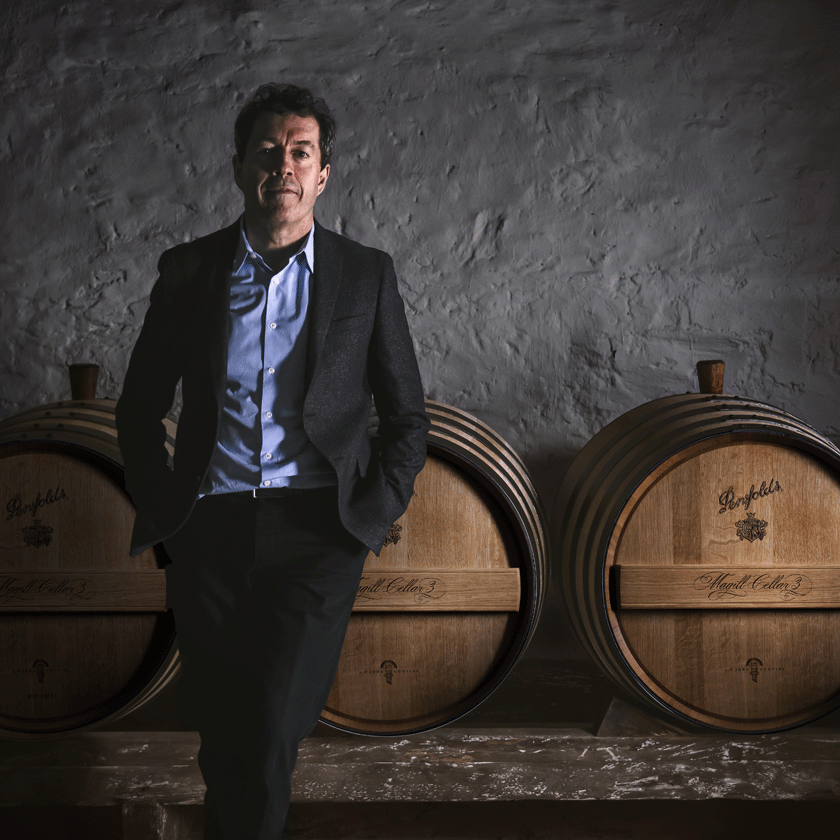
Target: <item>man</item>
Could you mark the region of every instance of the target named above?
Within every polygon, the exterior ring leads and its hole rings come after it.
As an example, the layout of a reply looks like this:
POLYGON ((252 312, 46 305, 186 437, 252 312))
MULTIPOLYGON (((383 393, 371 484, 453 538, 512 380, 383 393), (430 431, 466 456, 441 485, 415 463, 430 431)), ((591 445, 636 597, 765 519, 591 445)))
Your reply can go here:
POLYGON ((133 351, 116 415, 127 488, 138 508, 131 546, 132 556, 162 540, 173 563, 167 567, 167 594, 185 663, 176 698, 183 724, 197 728, 201 737, 199 762, 207 787, 205 836, 245 840, 277 840, 283 832, 298 744, 317 722, 331 686, 366 555, 380 550, 392 522, 404 512, 425 457, 426 419, 420 378, 391 258, 324 229, 314 219, 314 204, 328 182, 335 124, 325 103, 300 87, 263 85, 243 108, 235 123, 234 180, 244 196, 244 216, 230 227, 163 253, 143 328, 133 351), (183 400, 172 467, 168 464, 162 420, 170 409, 180 380, 183 400), (372 396, 380 421, 376 439, 367 432, 372 396))

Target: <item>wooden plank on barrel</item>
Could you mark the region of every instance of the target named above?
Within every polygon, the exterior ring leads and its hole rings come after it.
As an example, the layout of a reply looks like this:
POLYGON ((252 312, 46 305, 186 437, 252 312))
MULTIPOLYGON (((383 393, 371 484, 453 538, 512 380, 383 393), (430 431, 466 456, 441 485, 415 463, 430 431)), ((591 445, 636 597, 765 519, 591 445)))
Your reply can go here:
POLYGON ((651 565, 617 565, 611 569, 614 580, 611 588, 616 592, 616 608, 624 609, 840 609, 840 566, 757 567, 753 566, 732 567, 651 565))
POLYGON ((140 571, 132 570, 115 570, 104 572, 58 569, 54 570, 39 570, 33 573, 19 570, 0 570, 0 612, 82 612, 86 611, 154 612, 166 610, 166 590, 165 571, 161 569, 140 571))
POLYGON ((428 570, 422 569, 383 570, 378 568, 367 570, 362 576, 354 605, 354 612, 382 612, 403 610, 418 611, 461 611, 514 612, 519 609, 521 588, 519 569, 428 570))

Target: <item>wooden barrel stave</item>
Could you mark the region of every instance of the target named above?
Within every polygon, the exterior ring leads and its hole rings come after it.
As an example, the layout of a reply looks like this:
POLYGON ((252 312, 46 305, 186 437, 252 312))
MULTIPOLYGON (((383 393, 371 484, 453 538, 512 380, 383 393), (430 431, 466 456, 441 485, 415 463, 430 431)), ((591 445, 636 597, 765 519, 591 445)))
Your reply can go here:
POLYGON ((422 731, 447 723, 475 707, 499 685, 529 642, 542 600, 546 545, 538 501, 524 467, 512 451, 491 429, 460 410, 427 400, 432 427, 427 437, 428 460, 415 485, 415 496, 401 521, 403 541, 384 548, 379 558, 369 555, 364 574, 374 576, 379 569, 402 568, 419 576, 448 568, 465 570, 483 580, 484 571, 518 569, 521 593, 519 610, 496 612, 449 612, 445 605, 430 613, 404 607, 390 612, 354 612, 345 642, 339 672, 321 720, 341 729, 368 734, 400 734, 422 731))
MULTIPOLYGON (((498 447, 492 439, 474 437, 465 432, 462 425, 452 425, 449 417, 437 419, 434 431, 434 438, 441 446, 450 443, 460 447, 460 451, 474 453, 479 456, 488 476, 492 481, 494 473, 501 472, 504 479, 506 491, 515 502, 522 518, 527 520, 528 532, 541 537, 541 513, 538 500, 533 496, 533 492, 526 468, 518 459, 511 458, 505 449, 498 447)), ((545 553, 537 549, 534 556, 541 557, 545 553)))
MULTIPOLYGON (((663 407, 659 415, 652 418, 643 406, 623 416, 600 432, 582 451, 571 468, 558 494, 558 499, 574 497, 578 505, 569 511, 567 518, 575 524, 576 530, 566 532, 563 537, 566 546, 579 540, 578 534, 584 530, 599 537, 605 543, 604 527, 611 526, 623 504, 622 500, 650 471, 648 462, 656 463, 701 440, 708 440, 713 433, 720 432, 720 419, 727 415, 723 410, 718 419, 704 420, 679 428, 681 435, 662 442, 655 436, 659 426, 674 423, 693 413, 692 404, 697 401, 699 395, 686 395, 686 398, 666 398, 669 404, 663 407), (616 489, 607 483, 607 476, 620 471, 622 463, 627 469, 636 466, 636 472, 626 475, 616 489), (644 423, 631 426, 631 421, 641 416, 644 423), (611 504, 612 508, 601 510, 601 503, 611 504), (593 529, 593 521, 597 516, 600 527, 593 529), (586 520, 582 519, 584 503, 587 507, 586 520)), ((778 423, 761 423, 763 418, 738 412, 731 418, 736 424, 752 421, 749 428, 779 429, 778 423)), ((579 564, 563 564, 564 573, 583 573, 579 564)), ((803 436, 817 443, 810 430, 802 429, 803 436)), ((598 549, 589 544, 584 549, 587 553, 598 549)), ((576 585, 575 590, 582 595, 582 588, 576 585)), ((566 588, 570 578, 564 578, 563 583, 566 588)), ((702 397, 703 401, 721 399, 702 397)))
MULTIPOLYGON (((702 675, 703 683, 711 683, 715 673, 713 651, 718 640, 738 634, 741 649, 750 650, 768 665, 762 649, 769 650, 773 660, 790 670, 789 660, 794 649, 810 641, 816 661, 812 663, 807 680, 792 677, 775 692, 766 691, 747 702, 746 695, 740 699, 726 691, 726 678, 718 675, 719 690, 703 687, 704 704, 685 702, 679 673, 672 663, 653 663, 648 657, 643 668, 655 686, 654 692, 675 708, 704 722, 709 719, 728 728, 740 728, 744 717, 749 719, 749 726, 759 728, 788 726, 812 715, 815 707, 830 708, 840 686, 840 661, 835 661, 821 681, 817 672, 830 651, 820 651, 817 639, 827 639, 825 628, 819 630, 826 617, 811 610, 779 615, 768 609, 746 617, 729 612, 667 611, 651 616, 621 612, 611 614, 611 623, 625 661, 634 662, 633 650, 648 631, 644 625, 655 626, 659 638, 687 638, 703 636, 707 639, 706 663, 702 675)), ((773 475, 796 474, 800 477, 799 491, 808 482, 838 494, 828 484, 837 481, 797 448, 790 447, 790 438, 786 436, 784 448, 770 440, 750 442, 737 441, 707 453, 706 458, 721 456, 728 449, 740 457, 755 449, 761 449, 761 461, 773 475)), ((773 510, 772 529, 777 545, 771 547, 769 541, 755 541, 764 556, 759 558, 755 551, 739 561, 762 570, 773 569, 774 555, 784 559, 799 554, 799 545, 784 545, 785 525, 790 525, 790 515, 783 523, 780 510, 773 510)), ((820 556, 837 540, 836 528, 831 524, 832 511, 824 509, 820 517, 811 513, 812 524, 809 536, 812 545, 821 545, 820 556)), ((659 490, 669 480, 676 487, 685 484, 686 478, 669 475, 648 492, 659 490)), ((704 455, 679 464, 677 470, 695 470, 704 455)), ((798 504, 802 505, 819 493, 805 492, 798 504)), ((708 563, 709 559, 698 550, 696 563, 708 563)), ((630 539, 625 530, 613 543, 630 539)), ((728 469, 732 469, 732 456, 726 456, 728 469)), ((611 552, 631 550, 612 546, 611 552)), ((653 504, 652 497, 647 495, 648 505, 653 504)))
MULTIPOLYGON (((540 567, 532 570, 533 578, 546 581, 550 572, 547 562, 547 538, 544 525, 546 518, 539 498, 536 494, 526 467, 512 447, 487 425, 462 410, 427 399, 426 410, 433 423, 427 440, 439 455, 449 452, 457 458, 463 469, 476 470, 481 482, 494 491, 497 498, 503 498, 505 504, 513 507, 521 529, 520 536, 528 545, 527 556, 540 567)), ((546 588, 542 586, 538 594, 539 600, 535 605, 538 614, 546 588)))
POLYGON ((116 401, 108 399, 93 399, 95 400, 65 401, 43 404, 25 409, 1 421, 0 428, 7 424, 17 423, 31 417, 38 418, 48 417, 54 414, 62 416, 88 415, 92 413, 98 414, 106 425, 113 422, 113 411, 116 401))
MULTIPOLYGON (((616 503, 610 515, 601 522, 599 532, 601 539, 596 551, 606 554, 609 561, 610 551, 607 545, 609 536, 606 529, 607 522, 613 530, 620 526, 620 518, 615 511, 622 506, 621 500, 626 499, 632 491, 648 474, 647 469, 642 465, 638 474, 623 485, 613 485, 613 493, 616 503)), ((604 603, 606 572, 605 566, 604 579, 600 581, 590 577, 587 581, 588 586, 583 596, 588 605, 599 601, 599 606, 604 603)), ((705 427, 697 427, 701 430, 699 435, 692 435, 688 444, 683 440, 675 440, 670 448, 686 450, 693 442, 705 439, 705 427)), ((607 622, 608 610, 598 609, 599 624, 610 634, 617 630, 614 618, 607 622)), ((606 650, 613 664, 618 664, 620 668, 625 664, 623 659, 617 659, 617 654, 612 644, 608 644, 600 649, 606 650)), ((778 428, 776 424, 763 424, 765 429, 778 428)), ((741 423, 744 418, 738 417, 736 422, 741 423)), ((681 616, 680 621, 687 622, 687 618, 681 616)), ((604 640, 610 639, 610 635, 605 635, 604 640)))
MULTIPOLYGON (((117 444, 117 435, 114 411, 116 404, 115 400, 100 399, 94 401, 60 402, 29 409, 0 422, 0 439, 34 439, 59 434, 76 432, 116 447, 115 462, 121 465, 122 461, 117 444)), ((166 429, 166 446, 171 456, 174 450, 176 424, 166 418, 163 422, 166 429)), ((108 457, 112 457, 114 450, 109 450, 108 457)))
MULTIPOLYGON (((804 723, 838 706, 840 696, 835 664, 826 665, 829 674, 823 684, 814 678, 801 689, 812 696, 796 697, 799 684, 778 693, 786 699, 773 703, 754 701, 752 711, 737 705, 734 688, 731 697, 713 698, 707 702, 681 701, 667 684, 675 678, 667 666, 662 673, 646 673, 635 652, 640 647, 643 661, 660 638, 696 639, 701 629, 711 640, 738 623, 735 618, 681 610, 675 614, 660 613, 654 618, 613 610, 609 601, 609 571, 622 551, 620 540, 628 521, 632 524, 636 505, 645 500, 645 483, 654 488, 683 463, 692 466, 706 452, 771 442, 781 450, 802 453, 810 470, 825 465, 833 477, 838 470, 840 452, 810 427, 787 414, 760 403, 735 398, 689 395, 654 401, 631 411, 596 435, 575 460, 557 496, 553 528, 562 561, 561 593, 575 631, 590 654, 615 681, 632 694, 694 722, 732 731, 770 731, 804 723), (648 631, 637 629, 648 622, 648 631)), ((821 622, 837 622, 837 615, 820 617, 813 609, 808 616, 787 614, 783 620, 790 641, 819 635, 821 622)), ((768 624, 754 636, 781 635, 768 611, 767 618, 751 618, 755 625, 768 624)))
MULTIPOLYGON (((504 496, 506 502, 512 509, 519 527, 519 537, 527 546, 525 556, 532 567, 526 581, 527 586, 538 580, 544 584, 548 577, 546 538, 543 525, 545 518, 539 498, 535 492, 526 468, 510 447, 486 426, 480 427, 482 434, 481 440, 472 437, 464 431, 463 425, 465 421, 462 413, 458 416, 459 426, 451 426, 451 416, 435 420, 434 435, 437 445, 447 448, 463 458, 469 458, 471 466, 479 466, 486 486, 494 488, 497 497, 504 496), (501 461, 496 459, 501 455, 501 461)), ((533 593, 530 589, 526 598, 533 604, 533 621, 541 611, 546 586, 541 584, 533 593)), ((529 639, 535 625, 530 626, 529 639)))
POLYGON ((440 452, 449 452, 463 459, 470 458, 469 466, 479 471, 483 482, 495 489, 496 495, 503 495, 508 503, 513 507, 521 532, 522 538, 528 541, 529 547, 528 556, 538 562, 545 557, 545 547, 539 543, 542 539, 541 514, 534 496, 528 496, 528 491, 523 483, 524 472, 515 473, 504 465, 499 465, 493 458, 492 452, 484 446, 483 441, 472 441, 449 429, 437 430, 430 444, 440 452))
POLYGON ((507 513, 504 522, 514 533, 514 542, 520 546, 518 564, 523 571, 522 586, 523 590, 522 599, 523 605, 522 626, 525 636, 521 644, 524 649, 534 632, 537 618, 541 611, 545 593, 546 568, 545 547, 542 541, 541 516, 518 496, 511 481, 502 481, 493 471, 490 463, 483 460, 480 455, 481 446, 464 447, 461 441, 439 438, 435 444, 429 443, 429 451, 440 457, 457 457, 462 469, 474 476, 478 475, 481 483, 497 501, 502 498, 507 513), (465 464, 464 459, 470 457, 471 451, 474 457, 473 461, 465 464))
POLYGON ((430 415, 440 417, 435 424, 435 434, 444 429, 448 436, 458 440, 463 439, 480 444, 482 450, 488 453, 488 464, 500 463, 500 467, 504 473, 507 487, 511 488, 523 519, 527 519, 527 531, 539 544, 534 545, 533 556, 544 565, 540 573, 547 576, 548 570, 545 565, 546 550, 543 524, 545 517, 539 497, 535 494, 531 480, 526 467, 514 450, 489 427, 475 419, 476 427, 483 433, 480 440, 470 436, 469 420, 465 418, 465 413, 439 404, 434 404, 434 409, 430 410, 430 415), (441 411, 446 408, 450 408, 448 412, 441 411))
POLYGON ((7 511, 16 495, 31 508, 40 500, 49 502, 36 507, 38 527, 50 529, 49 542, 25 545, 19 532, 28 523, 36 524, 30 511, 3 521, 0 562, 6 595, 16 586, 15 597, 0 606, 0 626, 6 642, 0 668, 5 673, 0 690, 0 736, 34 738, 58 735, 116 720, 149 700, 174 678, 179 666, 172 621, 161 604, 152 612, 123 613, 106 605, 95 613, 77 611, 85 604, 75 591, 57 605, 45 606, 48 591, 62 596, 68 580, 74 585, 86 575, 111 570, 130 575, 133 570, 159 570, 166 559, 151 549, 136 559, 127 555, 134 510, 122 483, 122 466, 113 420, 113 400, 57 403, 28 410, 0 423, 0 482, 7 511), (40 589, 32 602, 19 598, 20 590, 34 585, 40 589), (41 577, 49 583, 44 591, 41 577))

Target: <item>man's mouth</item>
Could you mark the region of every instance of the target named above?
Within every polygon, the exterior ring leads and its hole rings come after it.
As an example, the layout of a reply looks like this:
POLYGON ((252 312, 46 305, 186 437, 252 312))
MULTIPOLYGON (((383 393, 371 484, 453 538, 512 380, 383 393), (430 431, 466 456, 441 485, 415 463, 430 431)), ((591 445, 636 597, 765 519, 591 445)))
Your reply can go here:
POLYGON ((267 184, 264 188, 264 192, 272 192, 277 193, 298 195, 298 190, 292 185, 280 183, 278 184, 267 184))

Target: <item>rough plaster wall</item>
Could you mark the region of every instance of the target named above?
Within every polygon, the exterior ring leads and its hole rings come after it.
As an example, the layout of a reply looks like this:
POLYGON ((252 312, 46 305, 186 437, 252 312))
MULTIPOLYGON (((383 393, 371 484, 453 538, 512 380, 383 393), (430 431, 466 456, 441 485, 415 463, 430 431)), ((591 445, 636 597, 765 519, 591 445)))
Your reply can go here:
POLYGON ((317 209, 322 223, 394 254, 428 396, 471 411, 497 429, 524 457, 548 506, 571 458, 605 423, 645 400, 696 388, 694 362, 719 356, 728 362, 727 390, 782 406, 836 440, 840 301, 838 145, 840 30, 834 1, 673 2, 658 0, 539 2, 347 0, 297 2, 34 0, 7 6, 2 15, 0 173, 5 203, 0 236, 0 418, 25 407, 70 396, 64 364, 88 359, 102 365, 100 396, 117 397, 162 249, 231 222, 242 206, 230 176, 232 119, 246 96, 262 81, 277 79, 311 86, 334 106, 341 130, 331 178, 317 209))

